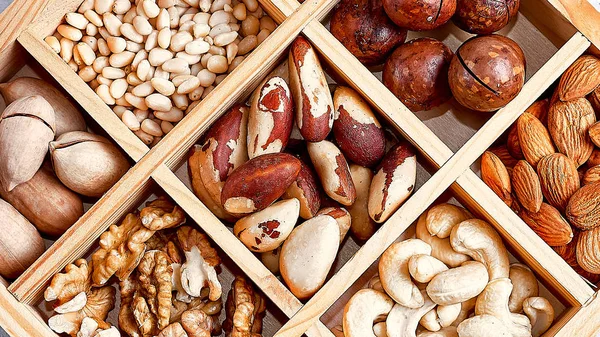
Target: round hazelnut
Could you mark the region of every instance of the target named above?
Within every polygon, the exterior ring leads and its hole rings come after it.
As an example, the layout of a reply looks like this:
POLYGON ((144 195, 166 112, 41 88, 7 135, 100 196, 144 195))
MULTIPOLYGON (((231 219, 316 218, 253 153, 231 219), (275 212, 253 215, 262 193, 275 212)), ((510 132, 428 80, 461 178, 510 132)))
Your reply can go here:
POLYGON ((493 33, 505 27, 513 18, 517 16, 520 4, 520 0, 457 0, 457 4, 456 13, 453 19, 454 23, 460 28, 468 32, 475 34, 480 34, 484 35, 493 33))
POLYGON ((430 38, 420 38, 411 41, 397 48, 385 63, 383 71, 383 83, 393 93, 413 112, 424 110, 429 110, 449 100, 452 96, 448 83, 448 70, 453 53, 443 42, 430 38))
POLYGON ((473 110, 487 112, 498 110, 514 99, 522 89, 525 81, 525 58, 523 52, 516 42, 506 37, 495 35, 486 35, 472 38, 464 43, 457 51, 450 65, 449 76, 450 87, 455 98, 462 105, 473 110))
POLYGON ((456 0, 383 0, 384 10, 393 22, 399 26, 413 31, 430 30, 434 29, 446 23, 454 15, 456 8, 456 0))
POLYGON ((362 63, 366 65, 375 65, 383 63, 385 59, 392 51, 396 47, 405 41, 407 34, 406 30, 395 25, 384 12, 381 0, 342 0, 335 8, 332 15, 330 25, 330 29, 333 35, 362 63))

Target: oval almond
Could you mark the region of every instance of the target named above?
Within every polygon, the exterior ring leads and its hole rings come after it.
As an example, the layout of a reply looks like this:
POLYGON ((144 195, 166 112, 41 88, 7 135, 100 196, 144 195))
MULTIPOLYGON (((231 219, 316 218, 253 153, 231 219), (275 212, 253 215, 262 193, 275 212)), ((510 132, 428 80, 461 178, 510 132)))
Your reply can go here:
POLYGON ((583 186, 573 194, 567 205, 565 212, 567 219, 571 224, 579 229, 586 231, 600 226, 600 182, 598 182, 583 186))
POLYGON ((550 204, 559 210, 564 211, 571 197, 580 187, 580 183, 579 174, 575 162, 566 156, 560 153, 556 153, 545 157, 539 161, 537 170, 543 194, 550 204))

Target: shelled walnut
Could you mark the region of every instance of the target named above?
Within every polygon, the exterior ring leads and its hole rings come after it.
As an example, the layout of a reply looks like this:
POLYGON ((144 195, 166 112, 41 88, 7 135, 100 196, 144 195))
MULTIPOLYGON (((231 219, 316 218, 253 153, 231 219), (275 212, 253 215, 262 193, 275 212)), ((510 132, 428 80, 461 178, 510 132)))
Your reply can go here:
POLYGON ((238 275, 233 282, 232 286, 227 298, 226 305, 226 319, 223 326, 227 336, 234 337, 262 337, 262 320, 265 314, 266 306, 265 300, 262 295, 254 291, 253 287, 246 278, 238 275))

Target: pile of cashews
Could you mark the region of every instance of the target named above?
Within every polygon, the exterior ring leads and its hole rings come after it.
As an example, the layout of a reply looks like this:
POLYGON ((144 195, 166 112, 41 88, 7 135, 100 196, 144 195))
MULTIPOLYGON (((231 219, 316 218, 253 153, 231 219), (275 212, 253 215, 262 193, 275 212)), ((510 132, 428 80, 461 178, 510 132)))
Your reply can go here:
POLYGON ((433 207, 418 219, 415 238, 392 244, 380 258, 378 273, 369 283, 368 287, 357 292, 346 304, 343 315, 343 328, 338 327, 331 330, 338 336, 355 337, 519 337, 541 336, 553 324, 555 310, 547 299, 539 296, 538 282, 531 270, 524 265, 516 263, 510 265, 508 253, 498 233, 486 222, 475 218, 465 209, 449 204, 441 204, 433 207))

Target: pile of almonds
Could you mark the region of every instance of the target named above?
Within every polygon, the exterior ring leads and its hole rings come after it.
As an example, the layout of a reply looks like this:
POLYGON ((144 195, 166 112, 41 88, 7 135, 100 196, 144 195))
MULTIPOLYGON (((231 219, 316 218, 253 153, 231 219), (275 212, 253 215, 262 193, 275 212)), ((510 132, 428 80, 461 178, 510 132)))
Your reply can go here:
POLYGON ((309 298, 322 286, 336 257, 340 245, 349 230, 360 240, 366 240, 377 230, 378 224, 386 221, 412 193, 416 178, 416 156, 412 147, 387 134, 369 106, 358 93, 348 87, 338 86, 332 96, 315 50, 305 38, 299 37, 292 43, 288 62, 281 65, 258 86, 249 102, 250 106, 236 105, 212 125, 199 144, 193 148, 188 164, 194 192, 216 216, 229 223, 234 223, 233 232, 251 251, 262 254, 263 262, 275 273, 279 271, 292 292, 300 299, 309 298), (297 226, 299 218, 306 220, 297 226))
POLYGON ((600 59, 591 55, 584 55, 572 64, 562 76, 552 98, 536 102, 522 115, 509 131, 506 145, 491 149, 482 156, 481 171, 483 180, 508 205, 547 243, 583 276, 595 283, 600 280, 600 162, 600 123, 596 122, 600 107, 600 59))
POLYGON ((139 138, 149 145, 155 144, 201 100, 205 97, 259 44, 276 28, 276 24, 262 9, 256 0, 135 0, 85 0, 76 12, 66 14, 64 24, 59 25, 55 34, 47 37, 45 41, 78 74, 139 138))

